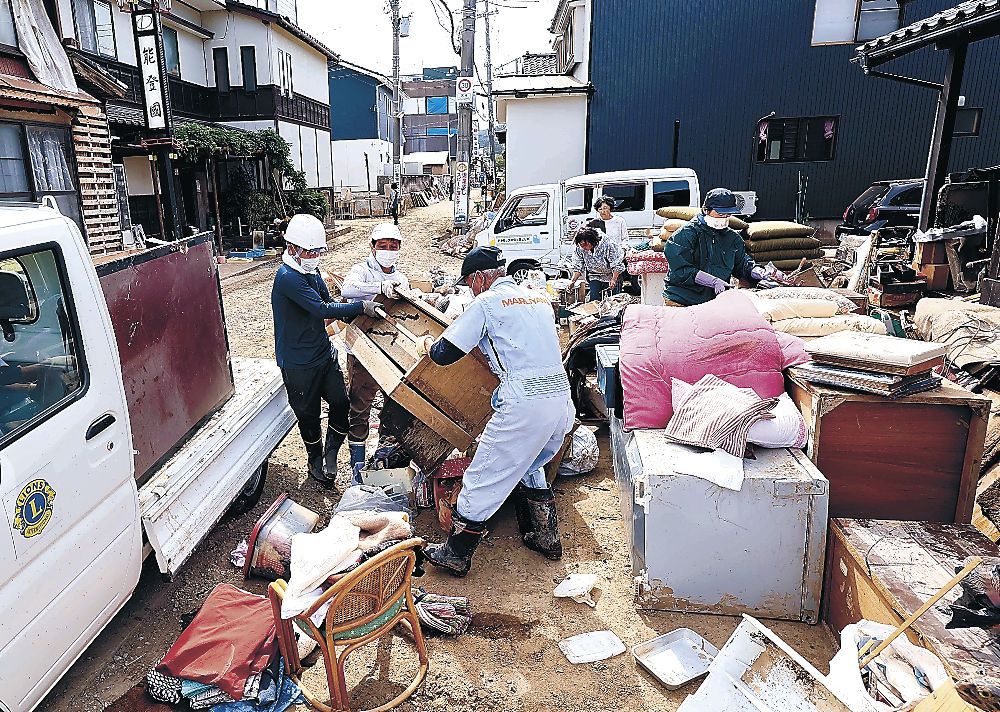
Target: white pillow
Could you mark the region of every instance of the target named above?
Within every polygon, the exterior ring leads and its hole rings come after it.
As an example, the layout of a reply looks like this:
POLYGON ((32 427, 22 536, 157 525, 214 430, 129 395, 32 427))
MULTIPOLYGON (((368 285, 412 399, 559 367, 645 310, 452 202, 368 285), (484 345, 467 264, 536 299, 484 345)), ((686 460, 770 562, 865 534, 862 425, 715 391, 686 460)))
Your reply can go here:
MULTIPOLYGON (((808 440, 808 428, 799 410, 786 392, 779 396, 777 404, 771 412, 775 418, 756 421, 750 428, 748 442, 764 447, 771 448, 789 447, 804 448, 808 440)), ((672 388, 671 397, 673 410, 677 410, 678 406, 693 386, 678 379, 672 379, 672 388)))

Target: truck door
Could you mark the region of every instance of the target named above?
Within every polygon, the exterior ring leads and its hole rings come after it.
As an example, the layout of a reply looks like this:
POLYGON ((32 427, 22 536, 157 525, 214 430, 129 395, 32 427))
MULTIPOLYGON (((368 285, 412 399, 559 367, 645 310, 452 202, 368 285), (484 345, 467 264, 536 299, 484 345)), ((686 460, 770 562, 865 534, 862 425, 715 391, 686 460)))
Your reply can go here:
POLYGON ((553 223, 550 207, 552 203, 552 195, 547 192, 533 192, 511 197, 500 213, 493 228, 496 244, 503 252, 509 267, 519 261, 543 263, 555 249, 555 241, 556 227, 553 223))
POLYGON ((4 512, 0 535, 0 668, 0 702, 15 710, 32 708, 39 701, 129 597, 138 579, 141 558, 141 538, 127 414, 113 333, 99 283, 78 230, 62 217, 5 228, 0 238, 0 325, 4 333, 0 341, 0 495, 4 512))

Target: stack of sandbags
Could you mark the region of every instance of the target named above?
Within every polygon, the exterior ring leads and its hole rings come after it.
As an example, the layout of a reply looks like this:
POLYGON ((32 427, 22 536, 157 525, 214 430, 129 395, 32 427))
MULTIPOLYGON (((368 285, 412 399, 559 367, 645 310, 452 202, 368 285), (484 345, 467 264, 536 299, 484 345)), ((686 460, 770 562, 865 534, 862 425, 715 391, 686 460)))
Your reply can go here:
MULTIPOLYGON (((650 242, 650 248, 655 251, 662 251, 664 243, 669 240, 672 234, 682 227, 689 221, 701 213, 701 209, 697 207, 685 206, 675 206, 671 207, 660 208, 655 211, 658 216, 666 219, 658 237, 654 237, 650 242)), ((729 224, 732 229, 742 231, 747 229, 748 224, 736 217, 731 217, 729 224)))
POLYGON ((780 270, 796 270, 803 259, 807 260, 806 266, 810 266, 809 260, 823 257, 820 240, 814 236, 815 228, 797 223, 784 221, 762 221, 749 224, 747 231, 746 247, 757 264, 773 263, 780 270))

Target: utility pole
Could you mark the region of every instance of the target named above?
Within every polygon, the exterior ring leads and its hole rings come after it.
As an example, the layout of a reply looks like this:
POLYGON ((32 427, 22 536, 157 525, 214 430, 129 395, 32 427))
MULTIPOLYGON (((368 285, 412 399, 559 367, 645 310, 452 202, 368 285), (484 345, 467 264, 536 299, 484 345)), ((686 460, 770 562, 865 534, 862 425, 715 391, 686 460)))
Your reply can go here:
POLYGON ((496 182, 497 178, 495 144, 495 122, 493 92, 493 81, 491 55, 491 18, 490 0, 485 0, 486 59, 487 87, 488 121, 490 167, 493 188, 492 195, 496 196, 496 182))
MULTIPOLYGON (((469 177, 472 153, 472 121, 473 105, 459 105, 459 129, 454 194, 454 225, 456 233, 465 234, 469 220, 469 177)), ((461 65, 460 77, 474 77, 474 61, 476 10, 476 0, 464 0, 462 19, 461 65)))
POLYGON ((400 0, 390 0, 393 34, 393 84, 392 125, 395 129, 393 141, 393 181, 399 186, 401 174, 400 163, 401 159, 402 125, 400 117, 401 111, 400 57, 400 0))

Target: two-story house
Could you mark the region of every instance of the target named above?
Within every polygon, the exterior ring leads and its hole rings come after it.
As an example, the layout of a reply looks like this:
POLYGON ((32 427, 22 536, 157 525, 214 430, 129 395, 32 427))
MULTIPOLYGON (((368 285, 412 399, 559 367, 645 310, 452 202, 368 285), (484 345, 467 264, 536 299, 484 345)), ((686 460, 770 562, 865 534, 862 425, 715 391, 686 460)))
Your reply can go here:
MULTIPOLYGON (((678 163, 696 170, 704 188, 720 186, 758 191, 758 217, 790 217, 800 199, 810 217, 835 219, 874 180, 921 177, 925 172, 937 98, 935 90, 866 75, 853 60, 858 44, 956 5, 955 0, 783 0, 765 5, 712 0, 696 3, 613 0, 560 0, 551 28, 560 62, 558 83, 571 77, 594 85, 586 111, 585 172, 667 167, 673 159, 674 123, 679 120, 678 163)), ((961 93, 964 97, 950 157, 952 171, 1000 164, 1000 40, 992 39, 971 46, 961 93)), ((940 83, 946 54, 929 47, 889 64, 883 71, 940 83)), ((508 171, 516 171, 512 120, 507 115, 508 171)))
POLYGON ((111 166, 109 129, 102 106, 96 98, 80 90, 73 75, 70 63, 42 3, 25 0, 0 0, 0 203, 33 201, 51 198, 62 212, 78 224, 92 252, 98 253, 120 249, 122 241, 111 166))
MULTIPOLYGON (((293 165, 304 172, 309 187, 333 190, 333 162, 330 135, 329 86, 326 80, 327 62, 337 55, 294 23, 298 13, 295 0, 174 0, 161 15, 161 37, 173 121, 219 124, 245 129, 271 128, 290 144, 293 165)), ((178 220, 188 228, 207 229, 212 221, 213 183, 204 167, 171 164, 149 146, 150 131, 146 128, 132 17, 109 0, 56 0, 59 35, 77 57, 123 85, 124 96, 107 98, 107 114, 116 140, 111 147, 115 163, 122 165, 132 222, 142 224, 147 234, 158 234, 163 200, 174 196, 178 220)), ((226 192, 227 176, 224 163, 219 179, 220 193, 226 192)))
POLYGON ((373 71, 340 59, 329 61, 329 74, 331 126, 336 184, 338 191, 348 187, 353 191, 380 191, 379 178, 392 177, 393 146, 398 124, 392 114, 393 89, 391 80, 373 71))

